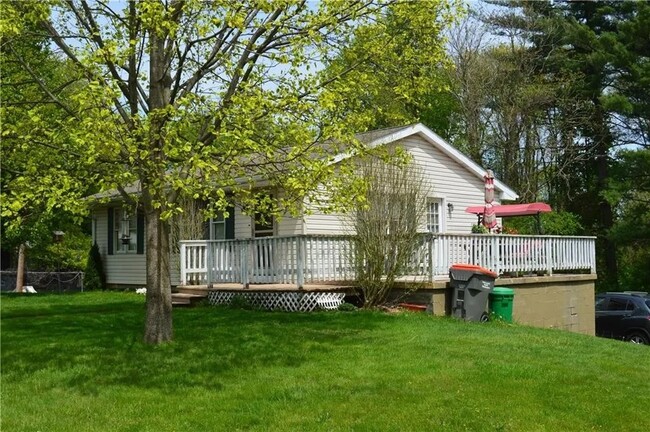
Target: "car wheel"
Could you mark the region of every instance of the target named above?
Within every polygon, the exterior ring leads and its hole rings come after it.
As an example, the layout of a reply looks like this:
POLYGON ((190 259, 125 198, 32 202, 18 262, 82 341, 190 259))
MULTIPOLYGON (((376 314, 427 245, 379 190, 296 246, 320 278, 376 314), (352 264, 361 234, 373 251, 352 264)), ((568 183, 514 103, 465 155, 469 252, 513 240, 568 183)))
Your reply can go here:
POLYGON ((490 319, 488 314, 484 312, 481 316, 480 318, 480 322, 488 322, 490 319))
POLYGON ((642 344, 649 345, 650 343, 648 336, 640 332, 633 332, 627 336, 627 340, 632 343, 637 344, 642 344))

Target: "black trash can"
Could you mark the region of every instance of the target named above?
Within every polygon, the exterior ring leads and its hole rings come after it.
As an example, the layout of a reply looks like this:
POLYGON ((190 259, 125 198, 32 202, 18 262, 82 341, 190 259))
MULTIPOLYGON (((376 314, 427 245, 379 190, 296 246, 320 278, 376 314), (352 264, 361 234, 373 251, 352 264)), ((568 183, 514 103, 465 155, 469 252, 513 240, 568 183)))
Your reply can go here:
POLYGON ((479 266, 466 264, 455 264, 450 267, 449 273, 450 277, 450 285, 452 289, 451 300, 451 315, 457 318, 461 318, 467 321, 489 321, 488 308, 488 302, 489 294, 492 292, 497 274, 488 269, 479 266))

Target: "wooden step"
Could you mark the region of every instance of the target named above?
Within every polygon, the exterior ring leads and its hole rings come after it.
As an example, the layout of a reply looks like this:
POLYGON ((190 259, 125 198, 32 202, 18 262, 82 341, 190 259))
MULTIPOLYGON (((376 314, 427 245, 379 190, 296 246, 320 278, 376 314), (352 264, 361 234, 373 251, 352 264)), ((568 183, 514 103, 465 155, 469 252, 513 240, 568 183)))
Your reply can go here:
POLYGON ((208 288, 204 286, 203 287, 193 286, 179 286, 174 289, 174 292, 179 293, 195 294, 200 295, 207 296, 208 292, 208 288))
POLYGON ((180 292, 176 292, 171 294, 172 300, 172 306, 189 306, 203 299, 207 298, 207 294, 196 294, 180 292))
POLYGON ((184 302, 172 301, 172 307, 190 307, 191 305, 191 303, 187 302, 188 303, 184 302))

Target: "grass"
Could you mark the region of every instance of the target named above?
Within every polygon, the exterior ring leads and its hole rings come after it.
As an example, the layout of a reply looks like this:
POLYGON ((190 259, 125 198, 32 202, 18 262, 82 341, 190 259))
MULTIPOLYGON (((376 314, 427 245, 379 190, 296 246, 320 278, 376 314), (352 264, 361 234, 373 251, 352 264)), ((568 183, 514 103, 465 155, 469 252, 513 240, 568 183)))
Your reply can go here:
POLYGON ((2 348, 1 431, 149 431, 242 430, 265 431, 395 431, 412 430, 477 431, 520 431, 649 430, 647 411, 650 401, 650 348, 564 332, 493 323, 481 325, 416 314, 390 315, 370 312, 297 314, 260 312, 204 307, 174 311, 175 342, 156 347, 141 344, 144 298, 130 293, 88 293, 73 295, 2 296, 2 348))

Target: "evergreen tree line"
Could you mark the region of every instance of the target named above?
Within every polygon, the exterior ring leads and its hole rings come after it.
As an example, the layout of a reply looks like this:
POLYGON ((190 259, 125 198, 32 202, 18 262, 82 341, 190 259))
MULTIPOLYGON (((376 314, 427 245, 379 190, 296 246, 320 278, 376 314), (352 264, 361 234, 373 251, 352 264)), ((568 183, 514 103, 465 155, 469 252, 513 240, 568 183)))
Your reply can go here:
MULTIPOLYGON (((545 216, 547 234, 596 235, 597 242, 598 290, 650 290, 650 105, 650 4, 643 2, 571 2, 487 0, 470 8, 447 32, 448 62, 421 72, 436 76, 438 85, 409 94, 399 90, 410 78, 401 75, 398 67, 376 70, 377 88, 366 88, 354 97, 372 112, 377 112, 374 127, 392 126, 410 121, 422 121, 482 165, 493 169, 497 176, 520 194, 520 202, 546 201, 555 211, 545 216)), ((505 221, 525 234, 534 226, 523 219, 505 221)), ((364 39, 358 37, 350 51, 363 51, 364 39)), ((388 30, 404 35, 399 25, 388 30)))

